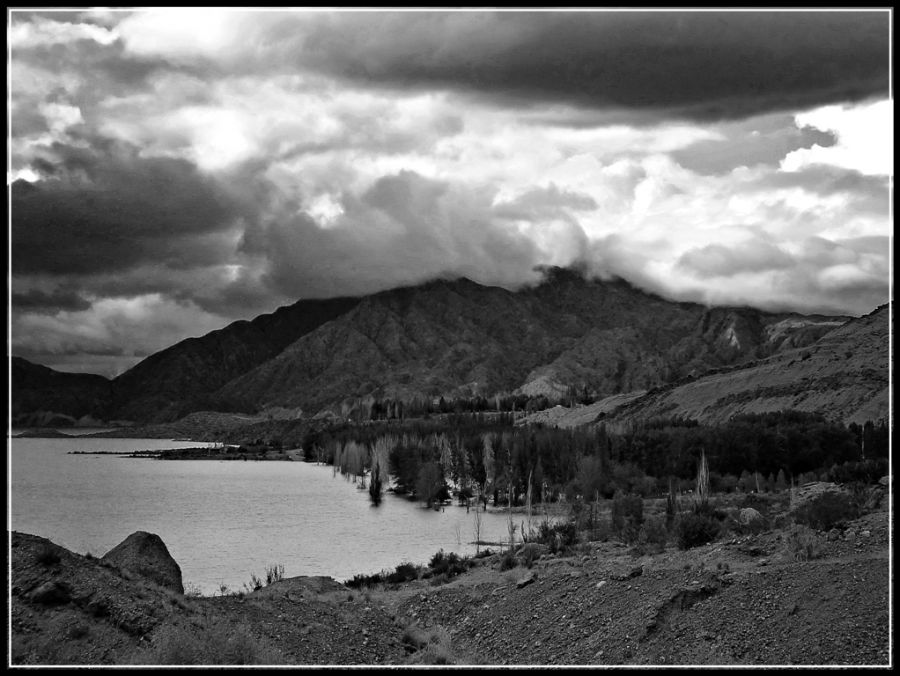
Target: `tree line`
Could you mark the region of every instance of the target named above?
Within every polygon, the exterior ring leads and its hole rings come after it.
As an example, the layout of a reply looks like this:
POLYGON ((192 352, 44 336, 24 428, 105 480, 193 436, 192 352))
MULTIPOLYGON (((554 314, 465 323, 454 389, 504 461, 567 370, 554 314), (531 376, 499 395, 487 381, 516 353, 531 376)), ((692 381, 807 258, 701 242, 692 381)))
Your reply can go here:
POLYGON ((671 480, 686 489, 692 485, 701 453, 707 458, 712 490, 776 491, 792 483, 814 480, 876 480, 886 472, 890 440, 885 422, 845 426, 815 414, 789 411, 741 415, 721 425, 700 425, 696 421, 675 418, 646 421, 612 432, 604 425, 567 429, 537 425, 515 426, 512 414, 489 415, 460 413, 405 423, 390 421, 335 427, 309 434, 303 442, 307 460, 328 463, 343 474, 363 483, 370 476, 369 492, 376 501, 391 482, 395 492, 414 497, 430 505, 450 499, 452 492, 463 502, 476 498, 495 504, 521 504, 530 488, 535 501, 602 497, 610 498, 618 491, 648 496, 663 493, 671 480))

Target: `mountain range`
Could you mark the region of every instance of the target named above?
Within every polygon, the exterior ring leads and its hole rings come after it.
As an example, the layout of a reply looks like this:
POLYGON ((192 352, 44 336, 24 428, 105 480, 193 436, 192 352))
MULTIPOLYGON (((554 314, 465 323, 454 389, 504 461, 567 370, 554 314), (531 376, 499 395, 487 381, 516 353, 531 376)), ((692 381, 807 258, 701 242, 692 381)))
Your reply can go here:
MULTIPOLYGON (((862 318, 766 312, 748 307, 714 307, 668 300, 642 290, 621 279, 599 280, 567 268, 545 268, 542 283, 515 291, 482 285, 467 279, 442 279, 361 297, 302 301, 248 321, 239 321, 201 337, 185 340, 152 355, 115 379, 55 372, 16 357, 12 366, 13 424, 32 425, 53 415, 139 422, 170 422, 196 411, 224 411, 299 417, 330 411, 340 416, 361 402, 386 399, 400 401, 487 397, 515 394, 556 398, 574 390, 600 397, 645 390, 667 399, 656 408, 672 408, 677 386, 693 398, 702 378, 745 372, 749 388, 820 387, 811 368, 828 354, 835 358, 852 335, 869 324, 883 326, 883 340, 871 338, 871 349, 845 359, 854 379, 885 385, 887 374, 887 310, 862 318), (805 348, 811 352, 808 360, 794 355, 805 348)), ((716 391, 715 405, 726 405, 729 391, 716 391)))

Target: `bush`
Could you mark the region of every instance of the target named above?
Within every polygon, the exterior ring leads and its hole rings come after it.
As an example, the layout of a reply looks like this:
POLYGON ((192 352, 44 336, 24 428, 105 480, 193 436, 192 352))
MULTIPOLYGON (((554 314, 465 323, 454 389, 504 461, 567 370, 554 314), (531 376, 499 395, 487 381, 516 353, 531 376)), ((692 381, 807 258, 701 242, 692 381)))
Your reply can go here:
POLYGON ((785 534, 784 543, 785 553, 791 558, 798 561, 805 561, 818 558, 824 555, 824 541, 814 530, 802 525, 795 525, 785 534))
POLYGON ((402 583, 418 579, 419 573, 419 568, 414 564, 407 562, 403 562, 396 567, 394 572, 390 573, 386 576, 385 581, 389 583, 402 583))
POLYGON ((424 630, 414 625, 410 625, 405 629, 402 640, 408 651, 419 651, 412 657, 411 662, 417 664, 429 664, 433 665, 452 664, 451 649, 451 638, 448 630, 439 624, 424 630))
POLYGON ((523 565, 527 568, 532 568, 535 560, 541 556, 541 545, 537 543, 526 543, 520 551, 519 553, 521 557, 523 565))
POLYGON ((41 545, 38 549, 36 555, 36 560, 41 564, 46 566, 57 565, 60 561, 60 556, 56 547, 49 543, 41 545))
POLYGON ((828 480, 832 482, 842 484, 858 482, 870 484, 875 484, 888 473, 888 458, 874 458, 856 462, 849 461, 840 465, 834 464, 828 472, 828 480))
POLYGON ((664 551, 668 538, 668 533, 666 529, 664 520, 659 517, 649 517, 642 525, 638 537, 638 545, 643 552, 658 553, 664 551))
POLYGON ((277 664, 284 662, 283 656, 276 650, 270 647, 263 638, 253 636, 247 625, 230 626, 225 621, 206 618, 199 627, 180 627, 169 625, 162 626, 153 638, 150 646, 135 656, 136 661, 141 664, 194 665, 232 665, 277 664))
POLYGON ((796 509, 793 513, 794 522, 820 530, 828 530, 846 521, 859 517, 859 510, 858 506, 851 496, 844 493, 829 491, 818 495, 796 509))
POLYGON ((501 558, 500 565, 500 571, 506 571, 512 569, 518 566, 518 561, 517 557, 512 553, 514 552, 507 550, 501 558))
POLYGON ((445 575, 448 579, 466 571, 469 566, 467 560, 452 552, 446 554, 441 550, 434 555, 429 563, 429 567, 434 575, 445 575))
POLYGON ((720 531, 720 522, 713 516, 702 513, 687 512, 680 515, 675 527, 675 533, 678 547, 683 550, 709 543, 717 537, 720 531))
POLYGON ((383 573, 377 573, 372 575, 358 574, 343 584, 348 587, 358 589, 362 587, 370 587, 384 582, 385 581, 383 573))
POLYGON ((284 564, 271 564, 266 567, 266 585, 268 585, 280 581, 284 578, 284 564))
POLYGON ((577 525, 572 521, 556 523, 545 522, 540 523, 535 541, 548 547, 551 553, 564 553, 577 543, 578 536, 577 525))
POLYGON ((643 520, 643 499, 638 495, 625 495, 621 491, 617 491, 613 498, 611 512, 611 526, 614 533, 626 543, 631 543, 637 540, 643 520))

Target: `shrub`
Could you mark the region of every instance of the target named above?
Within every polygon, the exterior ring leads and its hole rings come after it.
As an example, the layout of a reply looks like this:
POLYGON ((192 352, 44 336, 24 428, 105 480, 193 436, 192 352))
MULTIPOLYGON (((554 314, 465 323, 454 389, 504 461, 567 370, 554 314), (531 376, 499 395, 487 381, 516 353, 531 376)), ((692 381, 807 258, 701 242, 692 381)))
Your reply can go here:
POLYGON ((36 555, 36 560, 41 564, 46 566, 57 565, 60 561, 60 556, 55 546, 49 543, 41 545, 38 549, 36 555))
POLYGON ((347 587, 359 589, 364 586, 369 587, 382 583, 385 581, 383 573, 377 573, 372 575, 358 574, 344 583, 347 587))
POLYGON ((523 565, 527 568, 532 568, 535 560, 541 555, 541 547, 536 543, 527 543, 520 551, 523 565))
POLYGON ((411 563, 407 562, 403 562, 396 567, 394 572, 387 574, 386 581, 390 583, 402 583, 418 579, 419 571, 418 567, 411 563))
POLYGON ((244 588, 251 592, 253 591, 257 591, 263 588, 264 584, 261 578, 258 577, 255 573, 251 573, 251 577, 249 585, 246 583, 244 583, 244 588))
POLYGON ((511 551, 507 550, 501 558, 500 565, 500 570, 504 571, 512 569, 518 566, 518 560, 516 556, 511 551))
POLYGON ((403 633, 402 640, 408 651, 418 651, 411 660, 413 663, 424 664, 452 664, 451 651, 451 638, 449 632, 442 625, 436 625, 428 629, 422 629, 415 625, 408 625, 403 633))
POLYGON ((659 517, 649 517, 642 525, 638 537, 638 543, 641 550, 646 552, 657 553, 664 551, 668 538, 668 533, 666 529, 664 520, 659 517))
POLYGON ((536 542, 546 545, 549 549, 551 553, 564 553, 577 543, 578 536, 577 525, 573 522, 569 521, 560 523, 540 522, 538 529, 536 542))
POLYGON ((791 558, 798 561, 805 561, 818 558, 824 555, 824 541, 814 530, 802 525, 795 525, 785 534, 784 543, 784 549, 786 554, 791 558))
POLYGON ((684 550, 712 542, 718 535, 720 530, 720 523, 715 517, 704 513, 687 512, 682 514, 676 522, 675 532, 678 548, 684 550))
POLYGON ((271 564, 266 567, 266 586, 284 579, 284 564, 271 564))
POLYGON ((859 516, 859 508, 851 496, 844 493, 830 491, 819 494, 793 511, 794 522, 820 530, 829 530, 839 524, 859 516))
POLYGON ((638 495, 625 495, 621 491, 617 491, 613 498, 611 512, 611 526, 614 533, 627 544, 636 541, 643 521, 643 499, 638 495))
POLYGON ((873 458, 857 462, 848 461, 840 465, 834 464, 828 472, 828 480, 840 484, 859 482, 871 484, 876 484, 880 478, 888 473, 888 458, 873 458))
POLYGON ((170 625, 162 626, 153 638, 150 646, 136 655, 135 660, 141 664, 198 665, 231 665, 278 664, 284 661, 279 652, 268 645, 264 638, 253 636, 246 625, 229 626, 225 621, 205 618, 199 627, 189 627, 170 625))
POLYGON ((461 557, 455 553, 451 552, 446 554, 441 550, 434 555, 429 563, 429 567, 434 575, 445 575, 449 578, 464 572, 469 568, 468 560, 461 557))

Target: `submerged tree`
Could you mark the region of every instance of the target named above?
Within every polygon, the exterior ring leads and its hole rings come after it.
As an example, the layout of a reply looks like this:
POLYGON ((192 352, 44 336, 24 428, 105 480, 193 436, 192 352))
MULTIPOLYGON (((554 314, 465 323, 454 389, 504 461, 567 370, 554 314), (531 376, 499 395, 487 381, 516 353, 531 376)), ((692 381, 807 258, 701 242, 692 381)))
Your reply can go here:
POLYGON ((375 505, 380 504, 384 487, 389 481, 389 459, 390 453, 397 444, 397 438, 391 435, 386 435, 377 438, 372 449, 369 491, 370 498, 375 505))
POLYGON ((698 465, 698 470, 696 482, 696 502, 698 507, 702 509, 707 506, 709 498, 709 471, 705 453, 702 449, 701 456, 698 465))

